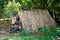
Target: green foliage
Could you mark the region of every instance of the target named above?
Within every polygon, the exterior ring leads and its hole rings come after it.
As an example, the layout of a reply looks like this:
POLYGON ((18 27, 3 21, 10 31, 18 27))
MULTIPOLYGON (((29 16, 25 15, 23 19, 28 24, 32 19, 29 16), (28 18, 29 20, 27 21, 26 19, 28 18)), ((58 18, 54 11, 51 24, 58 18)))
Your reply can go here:
POLYGON ((22 32, 18 32, 18 35, 22 35, 27 36, 31 34, 25 29, 23 29, 22 32))
POLYGON ((3 14, 4 9, 3 11, 4 5, 6 5, 8 0, 0 0, 0 18, 4 18, 3 17, 4 12, 3 14))
POLYGON ((38 36, 23 36, 15 38, 11 37, 4 39, 2 40, 56 40, 52 37, 51 39, 50 36, 45 36, 47 37, 42 36, 44 37, 38 36))
POLYGON ((22 9, 25 10, 38 9, 47 9, 50 13, 53 18, 58 18, 59 20, 59 13, 58 15, 60 8, 60 1, 58 0, 0 0, 0 18, 11 18, 12 16, 16 16, 16 13, 20 10, 22 9))
POLYGON ((7 5, 6 4, 4 9, 5 11, 4 10, 5 16, 10 17, 14 16, 14 14, 15 16, 17 11, 18 13, 19 7, 19 3, 16 3, 15 0, 11 1, 9 1, 7 5))
POLYGON ((59 29, 57 28, 39 28, 38 31, 38 33, 42 33, 43 34, 34 35, 30 35, 28 31, 25 29, 24 28, 22 32, 18 32, 19 36, 20 37, 13 38, 15 37, 9 37, 2 40, 55 40, 56 36, 56 29, 59 29), (29 36, 28 37, 28 35, 29 35, 29 36))
POLYGON ((35 9, 46 9, 50 12, 58 14, 57 13, 60 11, 58 10, 60 7, 60 1, 58 0, 0 0, 0 12, 1 14, 0 15, 5 15, 0 17, 6 17, 4 16, 9 17, 10 17, 14 15, 15 15, 15 13, 22 9, 28 10, 35 9))
POLYGON ((6 39, 2 39, 4 40, 8 40, 8 38, 4 38, 6 39))
POLYGON ((42 35, 47 36, 52 36, 56 37, 56 30, 51 28, 47 28, 43 27, 41 28, 40 29, 39 27, 38 32, 42 33, 42 35))
POLYGON ((60 27, 57 27, 56 30, 56 34, 59 38, 60 36, 60 27))

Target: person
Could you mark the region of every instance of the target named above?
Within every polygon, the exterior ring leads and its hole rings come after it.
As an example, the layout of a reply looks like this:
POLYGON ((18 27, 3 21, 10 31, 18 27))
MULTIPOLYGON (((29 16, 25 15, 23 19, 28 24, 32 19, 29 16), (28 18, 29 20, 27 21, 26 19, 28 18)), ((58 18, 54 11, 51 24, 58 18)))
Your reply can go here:
POLYGON ((16 20, 15 24, 18 25, 20 24, 20 17, 18 16, 16 16, 16 20))
POLYGON ((19 26, 17 27, 20 29, 22 29, 22 24, 19 16, 16 16, 16 20, 15 24, 19 26))
POLYGON ((22 24, 20 20, 20 17, 18 16, 17 15, 15 23, 11 25, 11 27, 10 31, 13 32, 22 31, 22 24))

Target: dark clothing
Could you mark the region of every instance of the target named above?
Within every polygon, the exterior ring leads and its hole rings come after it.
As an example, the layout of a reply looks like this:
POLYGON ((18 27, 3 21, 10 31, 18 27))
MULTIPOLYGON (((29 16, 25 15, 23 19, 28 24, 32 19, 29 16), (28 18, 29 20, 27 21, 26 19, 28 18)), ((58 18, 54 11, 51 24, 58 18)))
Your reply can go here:
POLYGON ((22 29, 18 27, 21 27, 17 25, 12 25, 10 31, 11 32, 15 32, 23 30, 22 29))
POLYGON ((20 24, 20 21, 16 21, 15 24, 18 25, 20 24))
POLYGON ((22 24, 20 20, 20 17, 18 16, 16 17, 16 21, 13 26, 12 24, 11 27, 10 31, 13 32, 21 31, 22 29, 22 24), (21 27, 21 28, 20 29, 20 27, 21 27))

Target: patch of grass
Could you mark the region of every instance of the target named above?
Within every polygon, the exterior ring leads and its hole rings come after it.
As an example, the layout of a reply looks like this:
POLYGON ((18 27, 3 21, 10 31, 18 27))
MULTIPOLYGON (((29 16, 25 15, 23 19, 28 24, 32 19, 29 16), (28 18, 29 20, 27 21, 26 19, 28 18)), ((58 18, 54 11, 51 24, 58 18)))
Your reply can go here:
POLYGON ((37 33, 35 31, 35 34, 37 34, 39 35, 30 35, 30 33, 25 29, 21 30, 23 31, 21 32, 16 33, 20 36, 15 38, 13 37, 9 37, 2 40, 55 40, 56 36, 56 30, 59 28, 54 29, 48 28, 39 28, 37 32, 37 33))
POLYGON ((18 30, 18 35, 23 36, 29 36, 31 34, 25 29, 23 29, 20 33, 18 30))
POLYGON ((11 37, 4 39, 2 40, 55 40, 55 38, 54 37, 46 36, 47 37, 43 36, 23 36, 15 38, 11 37))

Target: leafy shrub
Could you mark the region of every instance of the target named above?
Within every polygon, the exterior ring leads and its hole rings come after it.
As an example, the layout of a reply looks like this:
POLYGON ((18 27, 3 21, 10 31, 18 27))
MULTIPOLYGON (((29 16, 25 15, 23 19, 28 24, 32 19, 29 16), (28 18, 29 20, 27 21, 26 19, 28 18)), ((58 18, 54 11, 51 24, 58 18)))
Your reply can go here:
POLYGON ((48 36, 52 36, 56 37, 56 30, 51 28, 41 27, 43 28, 39 28, 38 31, 39 32, 43 34, 41 35, 48 36))

